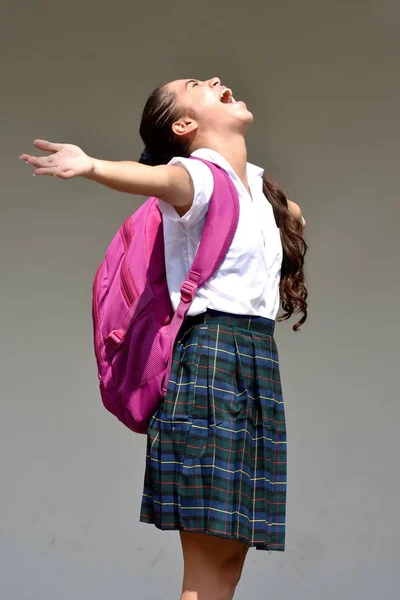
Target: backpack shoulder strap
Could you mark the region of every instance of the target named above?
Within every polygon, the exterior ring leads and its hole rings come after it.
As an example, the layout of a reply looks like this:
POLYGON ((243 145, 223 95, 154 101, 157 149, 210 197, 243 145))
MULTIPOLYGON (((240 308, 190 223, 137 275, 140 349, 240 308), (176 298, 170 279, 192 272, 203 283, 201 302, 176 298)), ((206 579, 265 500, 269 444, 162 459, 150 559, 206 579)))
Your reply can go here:
POLYGON ((239 200, 238 193, 228 173, 220 167, 208 161, 196 158, 207 165, 213 173, 214 179, 214 190, 205 221, 204 229, 197 252, 187 279, 194 281, 199 273, 198 287, 202 286, 216 271, 222 263, 231 244, 237 228, 239 216, 239 200))
POLYGON ((196 158, 207 165, 211 169, 214 179, 214 191, 210 202, 200 243, 191 268, 185 281, 181 287, 181 300, 169 327, 171 339, 175 338, 198 289, 215 273, 222 263, 231 244, 237 228, 239 217, 239 200, 238 193, 229 175, 220 167, 208 161, 196 158))

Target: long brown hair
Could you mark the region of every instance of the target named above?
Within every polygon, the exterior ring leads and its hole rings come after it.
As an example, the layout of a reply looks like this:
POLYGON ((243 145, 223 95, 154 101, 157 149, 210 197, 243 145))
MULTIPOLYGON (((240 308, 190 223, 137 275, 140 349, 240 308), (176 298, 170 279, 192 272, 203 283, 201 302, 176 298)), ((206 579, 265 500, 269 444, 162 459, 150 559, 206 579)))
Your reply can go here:
MULTIPOLYGON (((304 258, 307 250, 307 246, 302 234, 303 226, 289 211, 287 198, 281 186, 269 176, 263 175, 263 186, 264 194, 272 205, 276 223, 280 230, 283 252, 280 287, 281 304, 284 312, 277 320, 288 320, 295 313, 302 313, 301 319, 292 327, 296 332, 307 319, 307 290, 305 286, 304 267, 304 258)), ((189 142, 181 139, 174 135, 172 128, 173 123, 182 116, 182 110, 179 106, 176 93, 172 92, 163 84, 156 88, 147 100, 143 112, 140 127, 140 134, 146 148, 139 161, 154 166, 168 163, 173 157, 178 156, 186 157, 190 155, 189 142)))
POLYGON ((264 194, 271 204, 273 208, 276 223, 280 230, 283 253, 283 258, 281 272, 280 289, 281 303, 284 313, 277 319, 280 321, 287 320, 295 313, 302 313, 302 318, 292 327, 296 332, 307 319, 307 297, 308 293, 305 285, 304 262, 307 246, 303 236, 303 224, 289 212, 288 201, 283 189, 271 176, 263 175, 263 188, 264 194))

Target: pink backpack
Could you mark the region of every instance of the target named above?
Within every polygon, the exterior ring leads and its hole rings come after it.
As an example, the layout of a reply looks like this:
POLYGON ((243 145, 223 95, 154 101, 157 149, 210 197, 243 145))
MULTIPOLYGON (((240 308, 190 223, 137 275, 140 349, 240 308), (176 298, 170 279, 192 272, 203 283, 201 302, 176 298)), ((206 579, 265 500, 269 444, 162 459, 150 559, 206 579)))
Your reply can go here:
POLYGON ((206 217, 202 237, 191 270, 181 288, 181 300, 175 314, 171 304, 166 278, 162 216, 156 198, 150 198, 131 216, 123 224, 113 239, 97 271, 93 286, 93 305, 94 342, 101 396, 105 407, 134 432, 146 433, 150 419, 165 396, 169 378, 175 341, 181 325, 198 289, 216 272, 223 260, 235 234, 239 216, 239 201, 237 192, 228 174, 212 163, 203 160, 212 171, 214 178, 214 191, 206 217))

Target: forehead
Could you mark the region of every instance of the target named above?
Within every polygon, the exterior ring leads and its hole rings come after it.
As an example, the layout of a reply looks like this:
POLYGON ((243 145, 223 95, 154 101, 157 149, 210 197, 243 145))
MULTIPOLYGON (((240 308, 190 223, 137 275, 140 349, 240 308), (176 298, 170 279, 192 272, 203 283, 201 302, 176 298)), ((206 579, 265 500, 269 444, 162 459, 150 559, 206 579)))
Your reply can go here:
POLYGON ((178 94, 181 94, 185 92, 189 83, 195 81, 199 81, 196 79, 178 79, 180 80, 175 80, 167 84, 167 88, 171 91, 172 91, 178 94))

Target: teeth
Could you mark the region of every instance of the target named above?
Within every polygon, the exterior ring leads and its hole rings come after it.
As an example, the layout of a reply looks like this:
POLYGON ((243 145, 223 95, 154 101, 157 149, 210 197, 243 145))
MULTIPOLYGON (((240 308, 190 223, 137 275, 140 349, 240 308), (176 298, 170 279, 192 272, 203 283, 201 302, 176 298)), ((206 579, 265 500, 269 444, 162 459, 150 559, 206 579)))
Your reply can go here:
POLYGON ((232 91, 228 88, 226 88, 222 90, 219 97, 220 101, 222 101, 222 100, 227 93, 228 95, 228 102, 231 102, 235 100, 233 100, 232 91))

